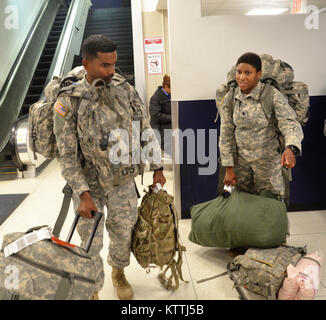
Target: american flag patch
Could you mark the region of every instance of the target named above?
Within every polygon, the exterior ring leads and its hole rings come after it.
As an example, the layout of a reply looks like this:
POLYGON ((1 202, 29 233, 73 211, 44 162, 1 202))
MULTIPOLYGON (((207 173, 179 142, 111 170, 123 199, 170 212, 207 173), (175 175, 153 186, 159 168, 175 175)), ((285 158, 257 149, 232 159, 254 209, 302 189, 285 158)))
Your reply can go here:
POLYGON ((68 111, 68 109, 59 102, 57 102, 55 106, 55 111, 59 113, 61 116, 65 117, 65 116, 68 111))

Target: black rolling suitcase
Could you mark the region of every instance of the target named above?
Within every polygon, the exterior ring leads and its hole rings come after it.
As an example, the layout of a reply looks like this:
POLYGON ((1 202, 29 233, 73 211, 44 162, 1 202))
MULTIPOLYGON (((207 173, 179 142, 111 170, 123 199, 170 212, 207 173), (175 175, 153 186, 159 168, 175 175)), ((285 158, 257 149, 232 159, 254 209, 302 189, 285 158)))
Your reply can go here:
MULTIPOLYGON (((95 291, 95 282, 96 272, 94 263, 88 253, 99 223, 102 217, 102 213, 97 212, 93 212, 94 218, 94 222, 92 230, 85 248, 83 248, 70 244, 71 239, 80 217, 81 216, 77 214, 68 235, 66 242, 60 240, 52 235, 51 229, 46 226, 32 228, 24 233, 17 232, 4 235, 2 247, 0 254, 0 300, 87 300, 92 298, 95 291)), ((61 209, 56 225, 58 225, 58 220, 64 216, 61 209)), ((57 236, 60 232, 57 227, 56 234, 57 236)))

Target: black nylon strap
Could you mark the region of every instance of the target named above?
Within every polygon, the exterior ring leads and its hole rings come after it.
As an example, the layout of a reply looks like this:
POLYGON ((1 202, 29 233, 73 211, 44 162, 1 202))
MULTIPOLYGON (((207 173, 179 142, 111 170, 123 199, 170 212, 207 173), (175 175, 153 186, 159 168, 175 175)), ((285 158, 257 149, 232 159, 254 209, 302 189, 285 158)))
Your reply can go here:
POLYGON ((62 204, 61 209, 58 216, 52 233, 54 237, 59 238, 61 230, 66 219, 69 209, 70 203, 72 196, 72 190, 68 184, 67 182, 62 191, 64 194, 64 196, 62 204))

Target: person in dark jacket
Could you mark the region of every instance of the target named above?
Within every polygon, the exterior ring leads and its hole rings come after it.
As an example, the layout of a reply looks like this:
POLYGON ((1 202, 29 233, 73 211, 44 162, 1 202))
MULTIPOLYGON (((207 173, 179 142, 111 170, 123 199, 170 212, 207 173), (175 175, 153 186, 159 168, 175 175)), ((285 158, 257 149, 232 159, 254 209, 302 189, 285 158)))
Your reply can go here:
POLYGON ((171 155, 172 151, 171 131, 172 127, 171 116, 171 99, 170 80, 170 76, 166 75, 163 78, 162 86, 159 86, 153 96, 151 97, 150 102, 149 110, 151 118, 150 123, 152 128, 158 130, 160 134, 162 150, 171 155), (169 129, 171 130, 164 130, 169 129))

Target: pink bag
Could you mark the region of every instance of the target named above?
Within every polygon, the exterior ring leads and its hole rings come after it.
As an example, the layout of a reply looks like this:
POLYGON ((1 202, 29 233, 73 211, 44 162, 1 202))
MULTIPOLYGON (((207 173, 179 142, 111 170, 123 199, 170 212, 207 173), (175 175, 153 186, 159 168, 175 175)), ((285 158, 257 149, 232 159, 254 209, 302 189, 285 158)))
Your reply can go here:
POLYGON ((310 300, 314 298, 319 285, 320 278, 321 272, 320 272, 323 253, 316 252, 305 256, 301 258, 295 267, 290 264, 287 269, 287 276, 284 280, 283 284, 278 294, 278 300, 310 300))

